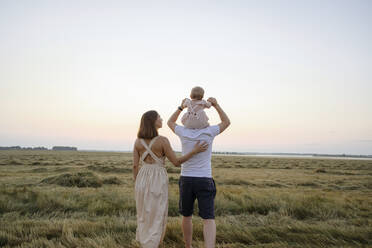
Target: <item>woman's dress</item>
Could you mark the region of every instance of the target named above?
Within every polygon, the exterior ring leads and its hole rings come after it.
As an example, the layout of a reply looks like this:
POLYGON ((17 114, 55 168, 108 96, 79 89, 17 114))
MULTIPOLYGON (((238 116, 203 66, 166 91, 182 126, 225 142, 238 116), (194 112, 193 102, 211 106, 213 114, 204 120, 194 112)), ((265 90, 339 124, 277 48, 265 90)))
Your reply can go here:
POLYGON ((137 217, 137 221, 136 240, 139 241, 143 248, 157 248, 162 240, 163 240, 166 228, 168 211, 168 177, 164 162, 166 157, 158 158, 151 149, 151 147, 159 136, 155 136, 148 146, 142 138, 140 141, 146 150, 142 155, 140 159, 142 165, 136 178, 135 187, 135 194, 137 217), (155 163, 146 163, 144 160, 148 154, 155 160, 155 163))

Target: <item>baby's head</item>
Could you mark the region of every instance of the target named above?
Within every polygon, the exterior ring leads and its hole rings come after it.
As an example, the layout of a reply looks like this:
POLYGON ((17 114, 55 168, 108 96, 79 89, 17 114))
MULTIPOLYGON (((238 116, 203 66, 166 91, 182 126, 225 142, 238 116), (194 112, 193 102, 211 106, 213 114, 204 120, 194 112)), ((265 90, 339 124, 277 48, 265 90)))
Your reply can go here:
POLYGON ((204 96, 204 91, 202 87, 197 86, 193 88, 192 88, 190 96, 191 99, 196 100, 202 100, 204 96))

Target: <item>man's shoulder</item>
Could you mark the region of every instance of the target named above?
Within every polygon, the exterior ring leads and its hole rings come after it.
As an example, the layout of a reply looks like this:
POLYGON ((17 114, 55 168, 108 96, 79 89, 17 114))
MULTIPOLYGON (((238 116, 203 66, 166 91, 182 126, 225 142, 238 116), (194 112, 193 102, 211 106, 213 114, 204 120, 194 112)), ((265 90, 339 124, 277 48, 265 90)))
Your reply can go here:
POLYGON ((206 127, 202 129, 190 129, 183 126, 177 125, 175 127, 175 133, 180 136, 197 136, 203 134, 209 134, 213 136, 215 136, 219 134, 219 125, 214 125, 206 127))
POLYGON ((219 129, 219 125, 213 125, 206 127, 210 129, 210 130, 219 129))
POLYGON ((177 124, 176 124, 174 128, 174 130, 175 134, 180 135, 180 132, 182 132, 184 128, 185 127, 177 124))
POLYGON ((220 134, 220 126, 218 125, 213 125, 208 127, 213 137, 214 136, 218 136, 216 135, 220 134))

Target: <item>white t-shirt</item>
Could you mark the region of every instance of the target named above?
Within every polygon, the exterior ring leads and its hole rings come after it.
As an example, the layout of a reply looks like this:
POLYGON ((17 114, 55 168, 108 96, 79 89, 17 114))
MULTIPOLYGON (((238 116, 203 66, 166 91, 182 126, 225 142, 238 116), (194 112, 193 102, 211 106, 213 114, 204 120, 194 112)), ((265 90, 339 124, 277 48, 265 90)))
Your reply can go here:
POLYGON ((220 134, 220 129, 218 125, 209 126, 205 128, 201 129, 188 129, 183 126, 175 125, 175 132, 179 137, 181 141, 182 145, 182 154, 184 155, 193 150, 195 144, 199 141, 203 142, 204 141, 208 143, 208 149, 205 151, 197 154, 192 157, 187 161, 182 164, 181 169, 181 176, 202 177, 207 177, 211 178, 212 176, 211 162, 212 146, 213 141, 216 135, 220 134))

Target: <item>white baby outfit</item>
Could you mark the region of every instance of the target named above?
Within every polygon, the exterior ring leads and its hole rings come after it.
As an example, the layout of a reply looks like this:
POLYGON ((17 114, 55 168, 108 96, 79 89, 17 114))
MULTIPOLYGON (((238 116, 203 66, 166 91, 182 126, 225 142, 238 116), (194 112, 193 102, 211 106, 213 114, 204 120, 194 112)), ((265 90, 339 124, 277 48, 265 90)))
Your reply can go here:
POLYGON ((211 103, 204 100, 194 100, 186 99, 186 100, 183 105, 183 108, 187 108, 187 112, 183 115, 181 121, 183 125, 187 128, 192 129, 200 129, 208 127, 209 125, 208 121, 209 119, 206 114, 204 110, 205 108, 209 108, 211 107, 211 103))

